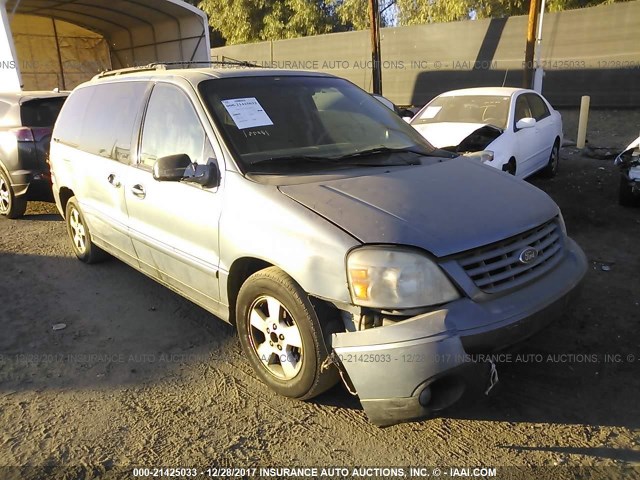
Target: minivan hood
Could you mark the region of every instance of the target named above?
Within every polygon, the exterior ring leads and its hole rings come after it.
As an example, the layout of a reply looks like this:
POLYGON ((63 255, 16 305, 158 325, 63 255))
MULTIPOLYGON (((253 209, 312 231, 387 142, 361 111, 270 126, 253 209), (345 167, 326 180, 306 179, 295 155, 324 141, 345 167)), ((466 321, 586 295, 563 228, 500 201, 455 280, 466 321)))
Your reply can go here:
POLYGON ((413 127, 435 147, 440 148, 459 145, 464 139, 476 130, 486 125, 481 123, 437 122, 439 123, 417 124, 412 124, 413 127))
POLYGON ((441 257, 486 245, 518 234, 540 225, 560 213, 557 205, 542 191, 523 181, 464 157, 430 165, 378 169, 371 174, 303 184, 279 186, 282 193, 332 222, 363 243, 394 244, 419 247, 441 257))

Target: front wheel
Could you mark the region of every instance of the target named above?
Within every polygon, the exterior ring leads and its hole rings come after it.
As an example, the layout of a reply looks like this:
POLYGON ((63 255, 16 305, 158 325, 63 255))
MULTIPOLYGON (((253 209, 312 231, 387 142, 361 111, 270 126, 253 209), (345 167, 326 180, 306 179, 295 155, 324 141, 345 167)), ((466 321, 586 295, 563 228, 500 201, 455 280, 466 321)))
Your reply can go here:
POLYGON ((248 278, 241 288, 238 296, 236 310, 237 327, 242 347, 250 363, 260 379, 272 389, 281 395, 302 400, 313 398, 332 387, 338 381, 338 371, 333 367, 323 372, 321 367, 328 354, 321 325, 314 308, 306 292, 286 273, 275 267, 271 267, 254 274, 248 278))
POLYGON ((517 175, 516 174, 517 166, 515 158, 511 157, 509 161, 505 164, 503 165, 502 170, 503 171, 513 176, 517 175))
POLYGON ((108 255, 92 242, 91 234, 75 197, 73 197, 67 202, 65 213, 65 220, 69 237, 71 241, 74 252, 79 260, 87 264, 96 263, 105 259, 108 255))
POLYGON ((24 198, 16 197, 11 186, 11 183, 9 178, 0 167, 0 214, 10 219, 14 219, 22 217, 26 210, 27 203, 24 198))

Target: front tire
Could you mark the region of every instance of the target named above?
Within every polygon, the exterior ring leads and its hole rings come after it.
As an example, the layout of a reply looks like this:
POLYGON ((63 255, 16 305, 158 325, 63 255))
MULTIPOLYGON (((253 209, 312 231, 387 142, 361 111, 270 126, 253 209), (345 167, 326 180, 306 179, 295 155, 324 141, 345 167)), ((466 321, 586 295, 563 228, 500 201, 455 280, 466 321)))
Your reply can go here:
POLYGON ((505 164, 503 165, 502 170, 503 171, 513 176, 515 176, 517 171, 517 166, 515 158, 511 157, 509 161, 505 164))
POLYGON ((68 200, 65 211, 65 222, 67 227, 67 231, 72 244, 73 250, 79 260, 88 264, 96 263, 104 260, 108 257, 106 253, 92 242, 91 234, 75 197, 73 197, 68 200))
POLYGON ((260 379, 273 390, 282 396, 303 400, 313 398, 334 386, 339 377, 337 370, 333 367, 323 372, 321 367, 328 354, 321 324, 309 297, 303 289, 288 275, 276 267, 269 267, 250 276, 242 286, 238 295, 236 309, 237 327, 242 347, 251 365, 260 379))
POLYGON ((10 180, 7 174, 0 168, 0 214, 10 219, 16 219, 22 217, 26 210, 27 203, 25 199, 20 197, 16 197, 12 188, 10 180))

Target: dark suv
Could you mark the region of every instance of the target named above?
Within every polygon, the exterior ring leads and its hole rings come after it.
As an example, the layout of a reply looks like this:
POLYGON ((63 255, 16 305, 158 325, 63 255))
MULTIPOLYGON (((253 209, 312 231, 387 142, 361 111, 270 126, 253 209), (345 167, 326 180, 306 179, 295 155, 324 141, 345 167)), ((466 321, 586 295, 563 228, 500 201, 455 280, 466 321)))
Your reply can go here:
POLYGON ((68 94, 55 92, 16 92, 12 93, 0 93, 0 214, 9 218, 17 218, 23 215, 26 209, 27 201, 52 201, 51 180, 48 163, 48 158, 51 133, 59 112, 68 94))

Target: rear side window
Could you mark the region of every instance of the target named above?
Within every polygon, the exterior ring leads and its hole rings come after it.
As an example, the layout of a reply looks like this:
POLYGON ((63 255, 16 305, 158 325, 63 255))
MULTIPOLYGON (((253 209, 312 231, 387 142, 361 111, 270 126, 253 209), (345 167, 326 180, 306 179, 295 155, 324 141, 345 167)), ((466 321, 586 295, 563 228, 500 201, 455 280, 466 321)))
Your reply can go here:
POLYGON ((67 145, 74 147, 79 147, 79 140, 81 136, 86 114, 87 106, 92 96, 93 92, 93 88, 83 88, 73 92, 65 103, 55 127, 53 137, 55 141, 59 141, 67 145))
POLYGON ((125 163, 129 162, 134 128, 147 87, 146 82, 124 82, 99 85, 78 90, 70 97, 57 125, 55 137, 61 141, 89 153, 125 163))
POLYGON ((21 104, 20 110, 22 126, 29 127, 53 127, 63 105, 67 97, 56 97, 52 98, 35 99, 26 101, 21 104))
POLYGON ((529 105, 531 109, 532 116, 538 121, 543 119, 550 115, 549 109, 542 98, 535 94, 526 94, 529 105))

